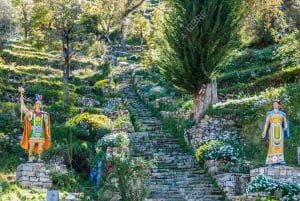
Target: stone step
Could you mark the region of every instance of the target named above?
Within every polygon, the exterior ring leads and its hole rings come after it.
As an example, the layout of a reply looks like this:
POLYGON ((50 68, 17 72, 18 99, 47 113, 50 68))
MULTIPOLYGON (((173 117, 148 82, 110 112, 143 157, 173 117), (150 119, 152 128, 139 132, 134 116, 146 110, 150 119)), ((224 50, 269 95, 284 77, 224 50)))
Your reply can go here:
POLYGON ((222 200, 223 196, 220 191, 211 180, 211 177, 207 175, 206 171, 196 162, 194 154, 190 153, 180 145, 179 141, 172 136, 171 134, 162 132, 163 127, 162 123, 158 118, 154 117, 151 113, 141 101, 134 89, 130 85, 130 77, 128 77, 122 81, 120 86, 123 94, 123 98, 127 99, 128 101, 131 114, 135 116, 136 121, 139 125, 142 132, 129 133, 128 137, 130 141, 130 154, 132 157, 143 158, 147 160, 155 159, 156 162, 149 172, 150 176, 148 183, 150 187, 150 193, 146 201, 193 201, 215 201, 222 200))

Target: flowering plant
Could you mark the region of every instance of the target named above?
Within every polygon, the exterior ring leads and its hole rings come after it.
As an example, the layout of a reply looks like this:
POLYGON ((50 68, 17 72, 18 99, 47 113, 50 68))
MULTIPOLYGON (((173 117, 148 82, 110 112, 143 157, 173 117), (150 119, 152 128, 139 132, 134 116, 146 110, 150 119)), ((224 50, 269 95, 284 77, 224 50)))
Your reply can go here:
POLYGON ((300 193, 300 185, 296 183, 290 183, 286 181, 282 180, 276 180, 265 177, 267 176, 261 175, 257 175, 248 185, 246 191, 246 193, 257 192, 266 192, 270 193, 271 196, 274 196, 276 192, 280 192, 281 196, 280 194, 281 199, 279 200, 298 200, 294 197, 300 193))
POLYGON ((197 161, 203 162, 207 160, 222 160, 227 161, 234 162, 238 161, 239 155, 239 154, 231 145, 224 142, 215 140, 211 140, 204 144, 199 147, 196 152, 196 157, 197 161))
POLYGON ((129 144, 129 140, 125 132, 118 132, 120 133, 111 134, 107 135, 100 139, 97 143, 97 147, 99 148, 116 147, 124 147, 128 145, 129 144))

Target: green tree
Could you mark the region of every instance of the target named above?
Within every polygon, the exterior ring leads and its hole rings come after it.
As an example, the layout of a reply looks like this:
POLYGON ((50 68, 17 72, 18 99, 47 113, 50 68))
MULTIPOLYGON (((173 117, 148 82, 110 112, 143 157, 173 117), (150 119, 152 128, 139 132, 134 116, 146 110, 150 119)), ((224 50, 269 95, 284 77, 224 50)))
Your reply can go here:
POLYGON ((278 42, 287 30, 288 26, 285 15, 285 11, 283 7, 283 0, 264 0, 258 1, 254 0, 250 0, 246 3, 250 7, 248 15, 247 33, 251 36, 254 36, 252 40, 253 45, 257 45, 259 46, 272 44, 278 42), (248 30, 250 30, 251 34, 249 34, 248 30))
POLYGON ((96 34, 98 40, 100 36, 104 36, 106 40, 110 43, 111 43, 110 35, 114 30, 115 32, 117 25, 118 27, 118 7, 120 2, 115 0, 96 0, 94 1, 86 2, 85 7, 85 15, 84 13, 83 21, 85 25, 89 32, 96 34))
POLYGON ((52 49, 56 49, 62 51, 63 61, 62 69, 63 71, 63 105, 66 106, 68 105, 69 91, 68 83, 69 83, 70 68, 70 64, 71 60, 75 54, 80 48, 80 42, 84 40, 82 32, 82 28, 80 24, 80 18, 83 11, 81 1, 73 0, 48 0, 46 1, 39 2, 35 9, 35 26, 39 28, 45 34, 44 38, 52 49))
POLYGON ((126 50, 126 33, 125 35, 127 17, 134 11, 140 7, 145 1, 146 0, 125 0, 120 2, 119 11, 120 31, 119 40, 123 50, 126 50))
POLYGON ((150 23, 148 19, 146 19, 142 12, 139 12, 135 14, 133 24, 133 35, 141 40, 141 45, 143 45, 144 41, 145 38, 149 36, 150 32, 150 23))
POLYGON ((20 14, 19 17, 19 21, 23 30, 25 40, 27 39, 28 35, 32 28, 32 18, 33 14, 34 2, 31 0, 20 0, 19 9, 20 14))
POLYGON ((175 86, 193 95, 194 111, 194 118, 197 122, 209 105, 217 102, 217 86, 215 78, 220 67, 219 65, 225 58, 230 51, 235 47, 235 42, 239 41, 238 33, 241 27, 240 23, 243 18, 243 1, 235 0, 218 0, 214 1, 208 0, 188 1, 172 0, 172 10, 167 16, 165 21, 163 30, 164 38, 160 45, 160 61, 158 65, 167 79, 171 81, 175 86))
POLYGON ((0 7, 0 49, 2 49, 5 43, 11 36, 15 28, 14 18, 14 14, 12 5, 10 0, 1 0, 0 7))

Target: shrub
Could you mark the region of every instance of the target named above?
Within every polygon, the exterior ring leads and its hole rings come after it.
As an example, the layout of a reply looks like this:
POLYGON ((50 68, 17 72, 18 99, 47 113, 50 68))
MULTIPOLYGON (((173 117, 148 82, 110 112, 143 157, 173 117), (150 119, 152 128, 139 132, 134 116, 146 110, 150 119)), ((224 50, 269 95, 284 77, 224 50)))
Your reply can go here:
POLYGON ((0 194, 6 192, 10 191, 9 190, 10 185, 2 175, 0 175, 0 194))
POLYGON ((93 114, 85 113, 81 113, 83 114, 79 114, 73 117, 66 122, 66 126, 79 126, 83 127, 87 130, 94 136, 98 134, 102 131, 105 130, 110 130, 111 127, 110 122, 110 121, 106 116, 102 115, 93 114))
POLYGON ((247 193, 254 192, 266 192, 270 193, 271 196, 274 196, 276 192, 280 192, 280 200, 296 200, 295 194, 297 196, 300 192, 300 185, 296 183, 290 183, 283 180, 275 180, 268 178, 263 175, 257 175, 248 185, 246 191, 247 193))
POLYGON ((223 144, 219 141, 212 140, 202 145, 197 149, 196 154, 196 160, 199 162, 204 162, 206 159, 206 154, 210 151, 211 151, 216 148, 222 145, 223 144))
POLYGON ((59 171, 54 171, 56 172, 52 172, 50 176, 53 183, 53 187, 56 188, 70 190, 74 190, 77 185, 76 178, 74 172, 72 171, 63 172, 59 171))
POLYGON ((166 89, 160 86, 155 86, 157 87, 152 87, 149 91, 149 98, 150 100, 154 100, 158 98, 166 96, 166 89))
POLYGON ((115 157, 105 163, 104 168, 102 180, 103 182, 102 186, 99 190, 98 194, 101 199, 99 200, 109 200, 113 197, 112 192, 118 192, 121 197, 120 201, 121 200, 133 200, 140 201, 145 200, 149 193, 148 182, 149 176, 148 171, 152 164, 152 161, 148 162, 141 159, 134 160, 130 158, 126 158, 124 159, 119 157, 115 157))
POLYGON ((196 157, 197 161, 202 162, 206 161, 207 160, 221 160, 235 162, 238 160, 239 156, 239 154, 231 145, 221 141, 212 140, 202 145, 197 149, 196 153, 196 157))
POLYGON ((97 147, 100 148, 106 149, 108 147, 124 147, 128 145, 129 144, 129 140, 125 132, 118 132, 120 133, 106 135, 97 142, 97 147))

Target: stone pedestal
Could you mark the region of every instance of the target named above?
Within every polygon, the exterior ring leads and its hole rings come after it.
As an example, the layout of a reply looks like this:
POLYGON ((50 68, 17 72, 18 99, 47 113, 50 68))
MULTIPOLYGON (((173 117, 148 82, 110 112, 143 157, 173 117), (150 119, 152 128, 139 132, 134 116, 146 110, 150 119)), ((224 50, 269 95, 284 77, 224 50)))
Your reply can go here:
POLYGON ((49 174, 50 172, 51 171, 47 170, 44 163, 24 163, 26 164, 22 164, 17 167, 17 179, 16 181, 19 186, 27 188, 42 188, 47 189, 51 187, 52 186, 52 182, 49 174))

